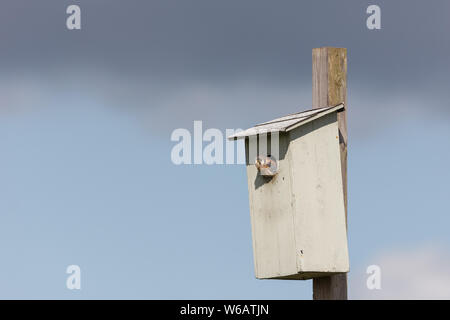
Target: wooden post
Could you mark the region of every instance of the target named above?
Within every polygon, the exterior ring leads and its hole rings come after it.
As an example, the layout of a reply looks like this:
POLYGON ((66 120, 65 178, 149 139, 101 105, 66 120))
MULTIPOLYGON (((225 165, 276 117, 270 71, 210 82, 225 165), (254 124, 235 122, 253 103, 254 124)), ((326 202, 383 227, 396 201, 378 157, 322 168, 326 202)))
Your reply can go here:
MULTIPOLYGON (((346 217, 347 222, 347 118, 346 113, 347 107, 347 85, 346 81, 347 67, 347 50, 344 48, 322 47, 323 48, 314 48, 312 52, 313 63, 312 74, 313 108, 317 108, 337 105, 340 103, 344 103, 346 109, 338 114, 339 138, 340 145, 342 176, 344 195, 344 201, 346 217)), ((344 273, 326 277, 321 277, 313 279, 313 300, 347 300, 347 274, 344 273)))

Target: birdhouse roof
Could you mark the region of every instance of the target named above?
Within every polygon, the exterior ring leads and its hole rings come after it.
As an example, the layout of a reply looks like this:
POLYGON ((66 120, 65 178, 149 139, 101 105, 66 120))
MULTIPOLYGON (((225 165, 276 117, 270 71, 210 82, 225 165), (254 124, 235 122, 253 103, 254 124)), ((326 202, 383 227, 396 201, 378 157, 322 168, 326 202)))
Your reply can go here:
POLYGON ((243 131, 238 132, 232 135, 227 138, 231 140, 238 138, 242 138, 270 132, 287 132, 291 130, 321 117, 330 113, 340 111, 344 109, 344 104, 339 104, 339 105, 330 107, 326 107, 308 110, 292 114, 265 122, 243 131))

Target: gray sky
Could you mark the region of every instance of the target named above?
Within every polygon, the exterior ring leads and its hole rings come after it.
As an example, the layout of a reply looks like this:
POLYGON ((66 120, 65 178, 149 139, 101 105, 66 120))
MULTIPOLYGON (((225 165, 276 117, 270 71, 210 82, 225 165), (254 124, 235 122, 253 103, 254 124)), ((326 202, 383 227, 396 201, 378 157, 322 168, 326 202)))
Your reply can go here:
POLYGON ((179 77, 206 81, 253 77, 269 77, 274 82, 309 81, 311 48, 327 45, 348 47, 351 78, 391 87, 385 82, 387 78, 397 85, 420 85, 426 76, 447 71, 450 41, 446 35, 450 23, 446 17, 450 4, 446 1, 376 1, 382 7, 382 31, 372 32, 365 27, 366 9, 371 1, 280 1, 276 3, 267 0, 195 1, 184 2, 171 0, 157 1, 100 1, 41 1, 35 2, 17 0, 2 2, 1 18, 2 52, 2 66, 15 70, 19 67, 51 68, 57 66, 90 66, 118 72, 123 71, 134 74, 151 72, 154 77, 173 79, 179 77), (70 32, 65 29, 65 8, 74 2, 82 8, 82 31, 70 32))
MULTIPOLYGON (((76 91, 94 99, 107 100, 121 108, 144 110, 150 128, 170 132, 174 127, 185 126, 195 118, 210 121, 212 126, 245 127, 278 115, 298 111, 311 105, 311 48, 328 45, 348 48, 348 77, 350 117, 355 116, 355 123, 361 123, 376 110, 393 117, 399 107, 390 104, 401 97, 412 112, 438 111, 448 115, 449 94, 447 77, 450 71, 450 41, 447 35, 450 23, 446 16, 450 8, 448 1, 378 1, 382 12, 382 30, 371 31, 366 28, 366 9, 371 1, 280 1, 275 4, 268 0, 228 1, 126 1, 77 1, 82 11, 82 31, 70 32, 65 27, 65 9, 72 1, 31 1, 3 1, 0 16, 2 81, 18 89, 8 89, 8 96, 21 91, 21 86, 34 86, 36 92, 70 91, 76 91), (279 113, 273 115, 273 108, 279 109, 279 113)), ((383 118, 376 118, 377 124, 383 122, 383 118)))

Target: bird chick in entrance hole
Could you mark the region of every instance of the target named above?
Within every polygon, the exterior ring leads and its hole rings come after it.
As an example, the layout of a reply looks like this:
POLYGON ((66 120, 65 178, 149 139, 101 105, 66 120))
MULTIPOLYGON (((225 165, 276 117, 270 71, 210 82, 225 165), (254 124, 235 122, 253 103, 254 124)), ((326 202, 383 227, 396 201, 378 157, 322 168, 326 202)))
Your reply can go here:
POLYGON ((259 172, 261 176, 273 176, 277 174, 278 170, 278 161, 273 157, 269 155, 267 156, 258 156, 255 161, 255 165, 259 172))

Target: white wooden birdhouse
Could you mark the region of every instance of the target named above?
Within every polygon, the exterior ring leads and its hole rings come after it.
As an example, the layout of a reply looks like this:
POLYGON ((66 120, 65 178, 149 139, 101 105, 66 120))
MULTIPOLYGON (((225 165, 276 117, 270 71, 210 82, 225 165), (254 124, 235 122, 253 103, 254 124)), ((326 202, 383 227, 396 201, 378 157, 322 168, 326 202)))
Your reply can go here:
POLYGON ((229 139, 245 138, 247 172, 255 269, 256 277, 262 279, 307 279, 349 271, 349 265, 343 185, 342 178, 337 113, 344 110, 344 104, 338 106, 315 109, 290 115, 264 123, 229 137, 229 139))

